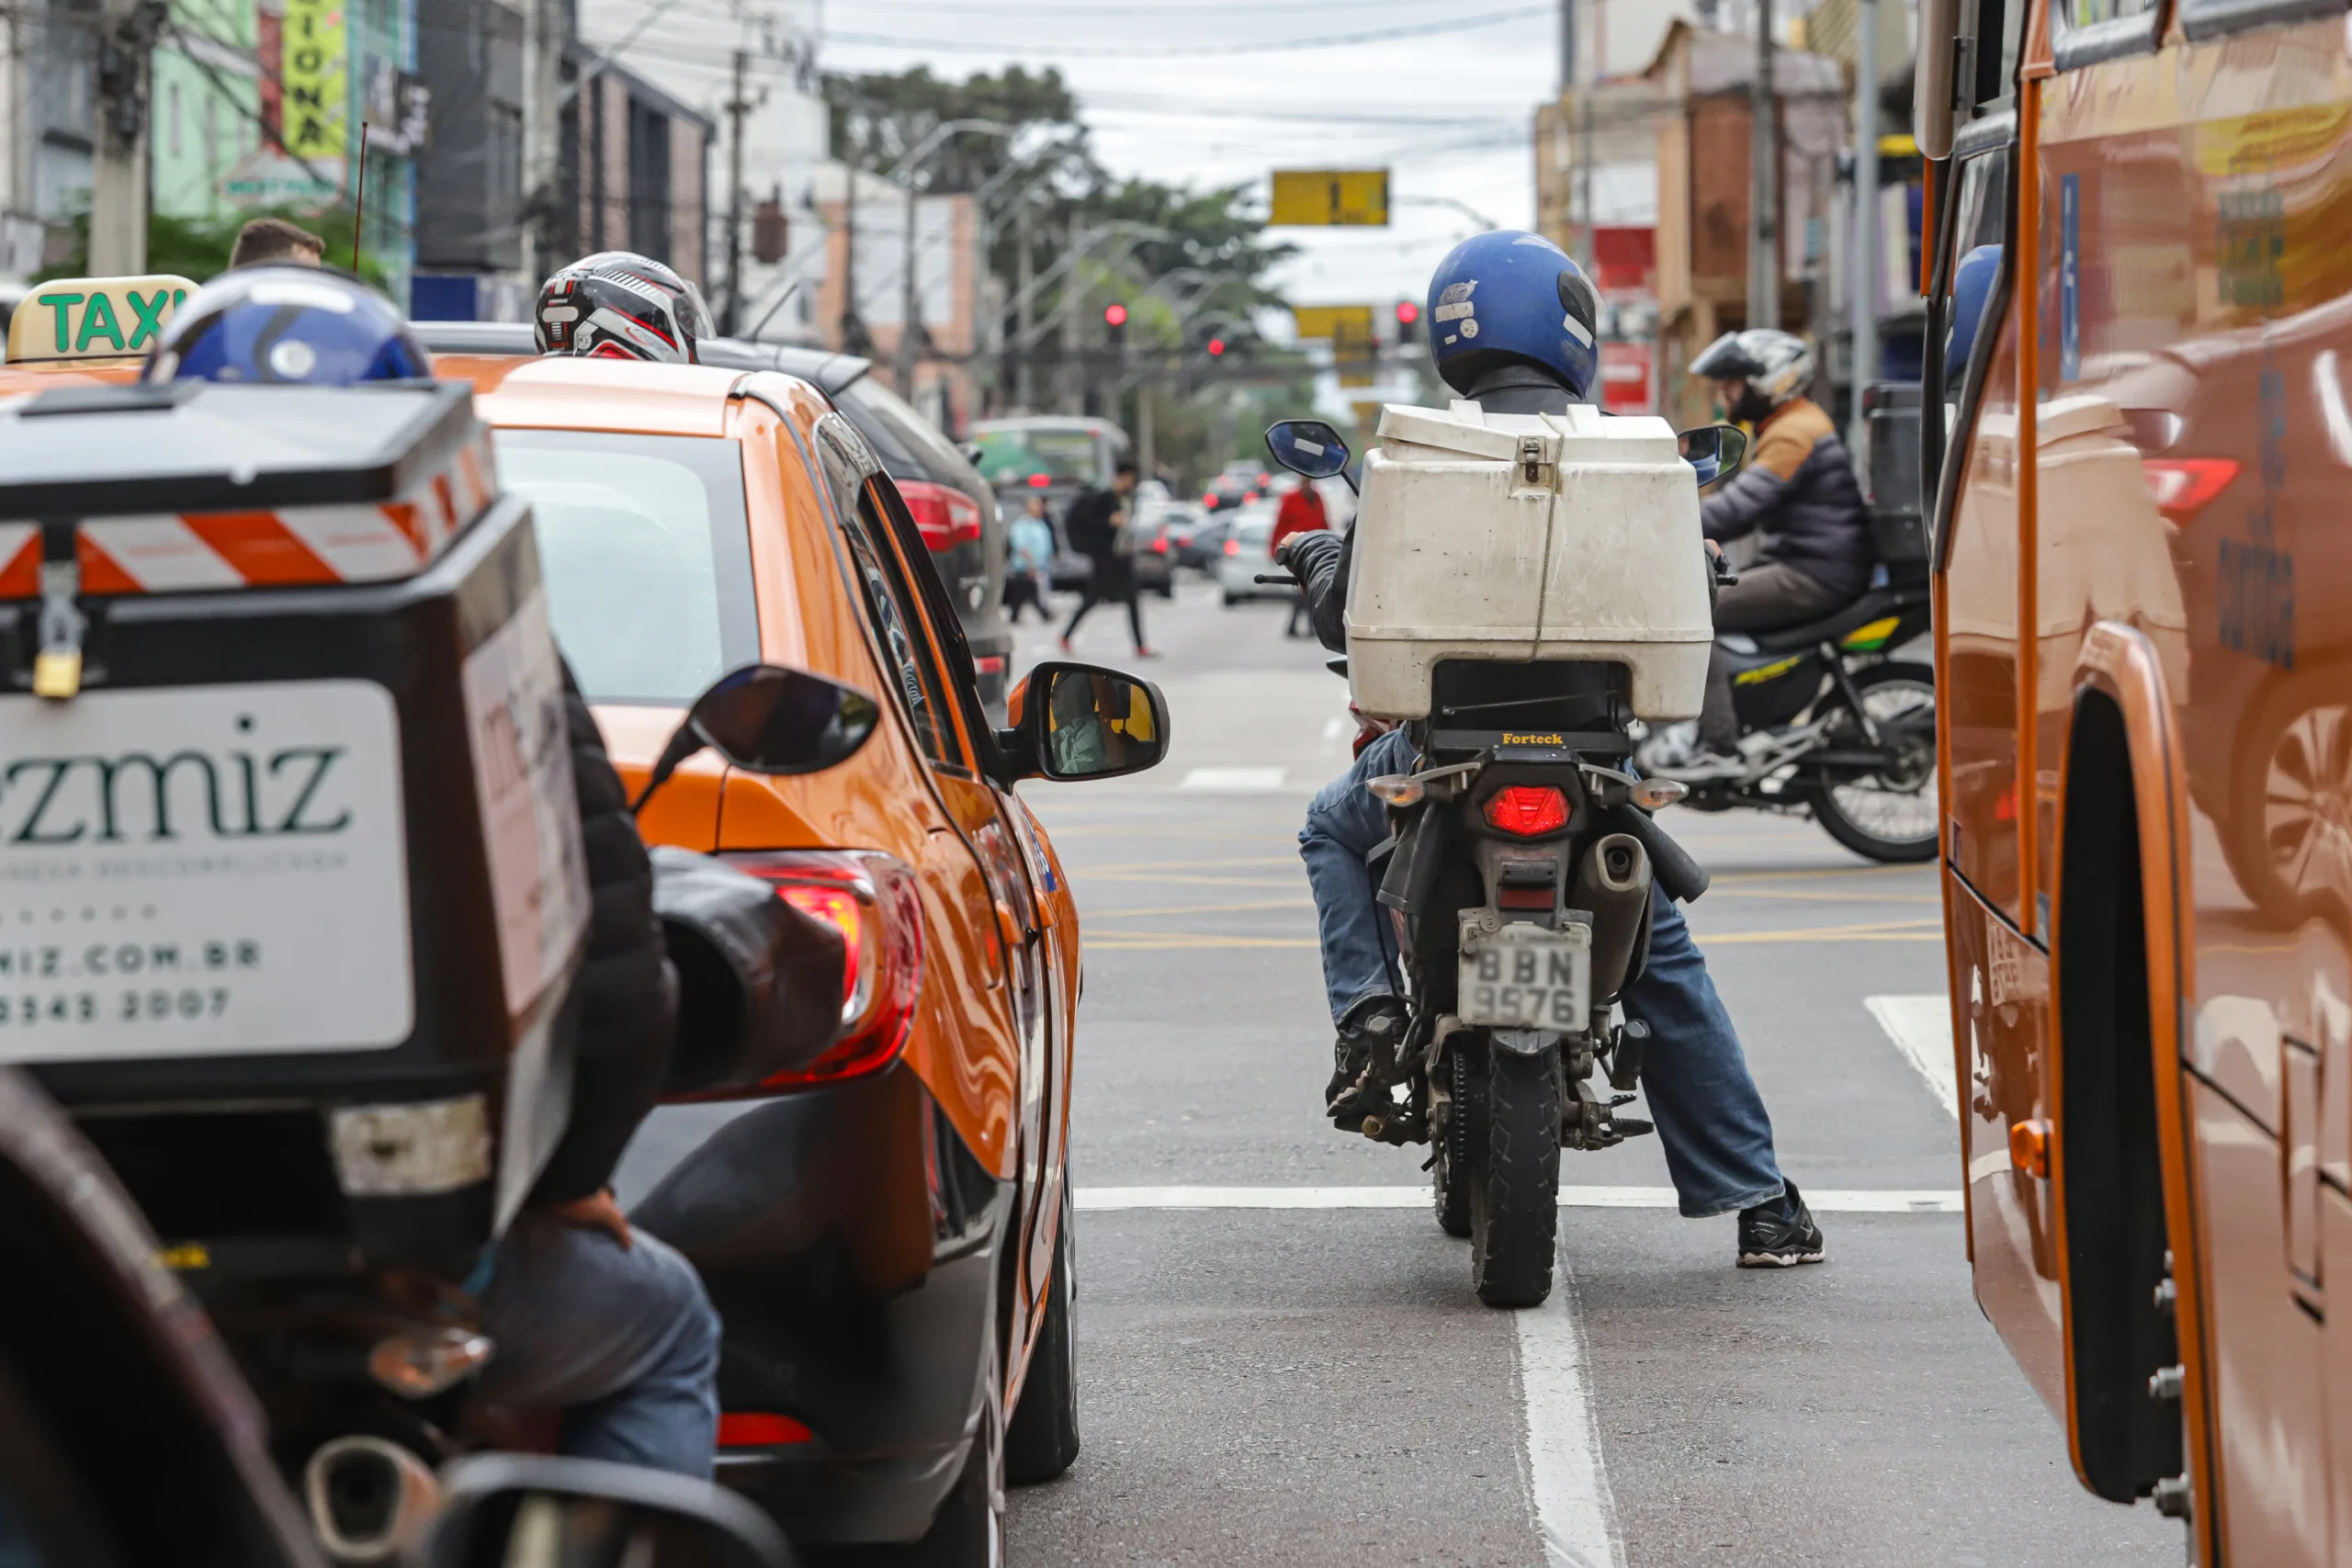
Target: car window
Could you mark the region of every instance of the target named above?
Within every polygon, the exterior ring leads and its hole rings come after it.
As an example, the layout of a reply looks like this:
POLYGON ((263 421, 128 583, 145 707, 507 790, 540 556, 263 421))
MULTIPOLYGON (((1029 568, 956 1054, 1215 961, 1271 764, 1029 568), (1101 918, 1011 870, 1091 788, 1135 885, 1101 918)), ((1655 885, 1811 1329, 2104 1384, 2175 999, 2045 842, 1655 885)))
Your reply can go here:
POLYGON ((887 525, 875 513, 866 477, 877 466, 861 435, 839 414, 829 414, 817 421, 817 446, 844 540, 848 546, 857 587, 881 649, 894 691, 912 724, 922 749, 933 761, 956 766, 965 765, 944 697, 945 687, 910 592, 886 543, 887 525))
POLYGON ((841 399, 844 411, 852 413, 860 428, 881 457, 885 469, 895 479, 925 479, 969 491, 981 489, 982 476, 933 423, 899 396, 869 377, 844 389, 841 399), (894 462, 893 447, 899 455, 894 462))
POLYGON ((740 446, 728 439, 510 428, 495 434, 502 485, 530 499, 555 636, 590 702, 686 705, 726 671, 758 660, 758 637, 740 446))

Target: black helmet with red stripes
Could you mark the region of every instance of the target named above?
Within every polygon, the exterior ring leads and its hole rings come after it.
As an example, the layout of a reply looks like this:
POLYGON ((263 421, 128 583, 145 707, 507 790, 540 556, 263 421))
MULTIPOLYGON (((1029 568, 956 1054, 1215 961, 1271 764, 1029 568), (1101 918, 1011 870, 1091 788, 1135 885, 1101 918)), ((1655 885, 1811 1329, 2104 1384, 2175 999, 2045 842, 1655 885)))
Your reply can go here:
POLYGON ((589 255, 558 271, 543 284, 533 311, 537 342, 541 354, 626 358, 674 363, 697 363, 697 340, 715 333, 699 289, 672 268, 639 254, 614 251, 589 255))

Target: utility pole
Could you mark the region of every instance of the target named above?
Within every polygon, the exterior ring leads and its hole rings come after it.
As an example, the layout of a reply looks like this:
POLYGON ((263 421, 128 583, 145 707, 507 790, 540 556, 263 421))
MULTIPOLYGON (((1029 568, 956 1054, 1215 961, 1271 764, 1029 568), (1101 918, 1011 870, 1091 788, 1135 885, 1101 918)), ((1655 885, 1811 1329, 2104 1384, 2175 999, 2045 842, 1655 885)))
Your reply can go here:
POLYGON ((1850 293, 1851 327, 1852 446, 1858 452, 1863 432, 1862 390, 1881 374, 1878 314, 1880 301, 1879 137, 1880 85, 1878 75, 1880 7, 1877 0, 1858 0, 1858 94, 1855 110, 1856 147, 1852 189, 1854 221, 1850 293))
POLYGON ((858 167, 854 161, 844 160, 845 183, 842 231, 843 258, 842 270, 842 290, 840 322, 841 351, 854 355, 867 355, 872 346, 870 335, 859 311, 855 267, 857 235, 856 225, 858 167))
MULTIPOLYGON (((562 101, 561 66, 567 44, 564 0, 527 0, 525 12, 525 54, 522 90, 523 130, 520 223, 525 276, 535 286, 555 266, 555 219, 562 101)), ((597 107, 591 96, 598 89, 593 75, 583 82, 578 113, 582 127, 597 107)))
POLYGON ((1034 260, 1030 239, 1028 194, 1024 189, 1015 207, 1016 264, 1016 360, 1014 369, 1015 412, 1025 414, 1035 412, 1035 352, 1033 340, 1034 310, 1033 288, 1034 260))
POLYGON ((92 276, 136 276, 146 271, 149 205, 148 136, 151 61, 155 37, 167 14, 163 0, 104 0, 96 62, 96 126, 87 265, 92 276))
POLYGON ((917 243, 918 192, 910 168, 904 185, 901 276, 901 321, 893 358, 893 378, 899 397, 913 403, 913 378, 923 334, 921 319, 917 243))
POLYGON ((730 125, 729 218, 726 254, 727 302, 719 325, 721 335, 733 336, 740 323, 742 291, 742 242, 744 187, 744 129, 751 104, 746 94, 750 51, 739 47, 733 53, 732 94, 727 107, 730 125))
POLYGON ((1752 158, 1750 271, 1746 324, 1749 329, 1779 327, 1780 263, 1780 143, 1773 70, 1773 0, 1756 0, 1758 53, 1752 87, 1750 136, 1752 158))

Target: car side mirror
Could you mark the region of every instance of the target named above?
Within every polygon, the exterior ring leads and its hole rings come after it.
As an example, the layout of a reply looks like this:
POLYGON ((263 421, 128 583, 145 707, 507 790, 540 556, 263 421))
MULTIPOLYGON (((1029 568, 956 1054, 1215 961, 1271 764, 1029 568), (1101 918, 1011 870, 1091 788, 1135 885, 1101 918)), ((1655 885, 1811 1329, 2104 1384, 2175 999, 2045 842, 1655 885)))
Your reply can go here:
POLYGON ((636 1466, 590 1460, 514 1453, 484 1453, 456 1460, 440 1472, 445 1501, 416 1561, 424 1568, 553 1568, 565 1564, 619 1563, 633 1568, 795 1568, 797 1559, 778 1529, 755 1505, 710 1483, 636 1466))
POLYGON ((1694 468, 1699 486, 1702 488, 1735 472, 1744 459, 1748 441, 1747 433, 1735 424, 1720 423, 1692 428, 1677 434, 1679 456, 1694 468))
POLYGON ((1278 466, 1309 479, 1329 479, 1343 474, 1351 456, 1347 444, 1329 424, 1317 421, 1281 421, 1267 428, 1264 441, 1278 466))
POLYGON ((731 765, 754 773, 779 776, 821 772, 848 759, 864 745, 878 724, 881 710, 875 699, 856 689, 814 673, 777 665, 755 664, 721 677, 697 698, 662 751, 632 810, 639 810, 683 762, 707 748, 717 751, 731 765))
POLYGON ((1155 683, 1100 666, 1056 661, 1038 664, 1007 694, 1009 727, 997 737, 1008 784, 1023 777, 1065 781, 1112 777, 1145 771, 1165 759, 1170 722, 1165 697, 1155 683))

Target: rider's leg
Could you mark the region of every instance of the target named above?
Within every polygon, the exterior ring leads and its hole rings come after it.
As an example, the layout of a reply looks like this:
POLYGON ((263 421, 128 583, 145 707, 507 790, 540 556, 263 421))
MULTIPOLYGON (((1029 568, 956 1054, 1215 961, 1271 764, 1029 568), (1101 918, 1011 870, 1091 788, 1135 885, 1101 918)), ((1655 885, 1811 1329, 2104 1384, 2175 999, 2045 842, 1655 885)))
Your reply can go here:
MULTIPOLYGON (((1743 570, 1737 582, 1719 590, 1713 621, 1718 632, 1767 630, 1800 625, 1837 611, 1851 597, 1830 589, 1799 570, 1770 561, 1743 570)), ((1718 645, 1711 653, 1700 731, 1702 745, 1717 753, 1729 753, 1736 744, 1737 731, 1731 690, 1732 668, 1724 650, 1718 645)))
POLYGON ((626 1250, 613 1235, 526 1211, 499 1245, 492 1280, 482 1295, 482 1327, 497 1347, 481 1390, 486 1402, 516 1409, 564 1411, 560 1450, 567 1454, 633 1464, 707 1479, 713 1472, 718 1413, 716 1388, 720 1322, 692 1264, 673 1248, 639 1228, 626 1250))
POLYGON ((1397 986, 1384 941, 1384 914, 1375 900, 1377 884, 1364 857, 1389 835, 1386 808, 1363 787, 1369 778, 1409 770, 1414 752, 1400 730, 1368 743, 1346 773, 1325 786, 1311 801, 1298 841, 1316 904, 1329 1005, 1335 1024, 1344 1022, 1351 1009, 1369 998, 1396 995, 1397 986))
POLYGON ((1641 1079, 1684 1216, 1696 1218, 1735 1212, 1775 1201, 1784 1190, 1775 1157, 1770 1117, 1748 1070, 1739 1041, 1680 912, 1671 900, 1660 894, 1653 897, 1651 944, 1645 974, 1625 989, 1621 1000, 1627 1016, 1644 1022, 1651 1032, 1641 1079))

